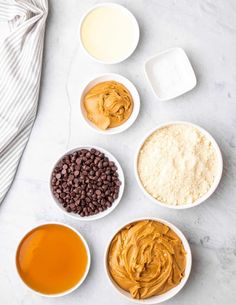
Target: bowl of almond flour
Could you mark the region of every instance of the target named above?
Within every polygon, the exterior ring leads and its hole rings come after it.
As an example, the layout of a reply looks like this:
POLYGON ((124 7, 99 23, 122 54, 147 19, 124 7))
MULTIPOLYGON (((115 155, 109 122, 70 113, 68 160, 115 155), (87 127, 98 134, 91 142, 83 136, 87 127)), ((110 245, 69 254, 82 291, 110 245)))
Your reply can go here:
POLYGON ((137 182, 144 193, 155 202, 162 206, 175 209, 183 209, 193 207, 200 204, 210 197, 216 189, 221 179, 223 168, 223 164, 222 155, 218 145, 212 136, 204 129, 194 124, 183 121, 176 121, 163 124, 158 126, 148 134, 142 142, 136 155, 135 162, 135 171, 137 182))

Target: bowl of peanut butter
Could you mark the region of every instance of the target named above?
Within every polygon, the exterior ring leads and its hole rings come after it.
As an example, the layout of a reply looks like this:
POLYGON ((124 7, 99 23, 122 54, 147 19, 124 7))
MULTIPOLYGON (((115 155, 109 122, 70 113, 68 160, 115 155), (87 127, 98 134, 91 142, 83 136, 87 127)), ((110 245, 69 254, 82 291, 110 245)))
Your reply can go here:
POLYGON ((140 100, 138 92, 135 86, 126 78, 118 74, 110 73, 106 73, 98 76, 89 81, 85 86, 82 92, 80 102, 80 112, 84 121, 88 127, 101 134, 116 134, 122 132, 127 129, 133 124, 137 117, 140 109, 140 100))
POLYGON ((155 304, 163 302, 173 297, 183 288, 187 281, 191 270, 192 260, 190 247, 187 240, 181 231, 172 224, 162 219, 150 217, 146 218, 136 219, 120 227, 117 232, 113 235, 108 244, 104 257, 105 269, 109 282, 114 289, 126 298, 137 303, 144 304, 155 304))

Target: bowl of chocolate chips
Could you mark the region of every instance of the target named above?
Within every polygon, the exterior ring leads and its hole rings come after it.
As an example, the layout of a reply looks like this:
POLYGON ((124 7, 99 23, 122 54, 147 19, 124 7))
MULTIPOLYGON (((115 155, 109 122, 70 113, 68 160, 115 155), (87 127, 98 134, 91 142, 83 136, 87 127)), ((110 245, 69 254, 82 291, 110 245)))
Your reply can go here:
POLYGON ((101 218, 112 212, 118 205, 122 197, 124 189, 124 176, 122 168, 116 158, 110 153, 103 148, 91 146, 81 146, 81 147, 71 150, 62 156, 57 162, 52 171, 50 182, 50 186, 51 192, 57 206, 66 214, 78 219, 88 221, 101 218))

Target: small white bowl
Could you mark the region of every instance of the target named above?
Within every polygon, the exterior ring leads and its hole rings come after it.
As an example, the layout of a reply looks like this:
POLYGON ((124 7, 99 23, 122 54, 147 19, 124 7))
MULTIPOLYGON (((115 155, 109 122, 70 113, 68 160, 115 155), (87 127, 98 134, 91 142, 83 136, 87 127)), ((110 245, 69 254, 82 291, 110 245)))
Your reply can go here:
POLYGON ((99 219, 104 217, 111 213, 118 205, 122 197, 124 191, 124 187, 125 181, 124 174, 121 166, 117 159, 109 152, 101 147, 89 145, 83 145, 71 150, 67 152, 62 156, 60 158, 53 167, 53 169, 51 173, 50 180, 49 185, 50 183, 50 191, 56 205, 60 210, 61 211, 68 216, 78 220, 85 221, 90 221, 99 219), (117 172, 119 176, 119 180, 121 181, 121 186, 120 186, 118 198, 113 202, 112 206, 108 208, 104 211, 100 212, 97 214, 89 216, 85 216, 83 217, 78 214, 71 212, 70 213, 66 211, 64 207, 62 205, 53 194, 51 183, 52 175, 54 169, 57 163, 63 158, 67 155, 81 149, 92 149, 92 148, 96 149, 105 154, 105 155, 109 160, 114 162, 117 167, 117 172))
POLYGON ((133 14, 126 8, 122 5, 110 2, 106 2, 108 3, 103 3, 97 4, 93 6, 88 10, 85 13, 82 17, 80 23, 79 29, 79 33, 80 43, 85 54, 93 60, 99 63, 104 64, 116 64, 121 62, 125 60, 132 55, 132 54, 135 50, 138 44, 140 36, 140 32, 139 27, 137 20, 133 14), (122 57, 115 60, 109 61, 104 61, 99 59, 95 57, 88 51, 84 45, 82 37, 82 27, 84 22, 86 18, 90 13, 96 9, 102 7, 106 7, 118 9, 122 10, 128 17, 134 25, 135 29, 135 42, 132 48, 122 57))
POLYGON ((110 239, 107 245, 104 256, 104 260, 105 272, 110 283, 113 288, 124 297, 130 301, 141 304, 158 304, 167 300, 173 297, 183 288, 187 281, 189 277, 191 269, 192 263, 192 259, 191 250, 188 242, 186 238, 182 232, 176 227, 171 223, 165 220, 153 217, 147 217, 143 218, 138 218, 131 221, 119 227, 115 233, 110 239), (172 229, 178 236, 181 240, 183 244, 184 248, 186 252, 186 263, 185 274, 180 283, 175 287, 163 294, 145 299, 142 300, 134 299, 130 296, 130 293, 124 290, 115 282, 110 274, 109 269, 107 262, 107 257, 109 252, 109 248, 112 241, 115 235, 121 230, 129 224, 143 220, 152 220, 160 222, 166 225, 172 229))
POLYGON ((189 122, 183 121, 171 121, 157 126, 148 133, 145 137, 140 144, 136 153, 134 166, 135 168, 135 176, 138 184, 140 188, 147 197, 153 202, 160 205, 160 206, 172 209, 180 209, 178 210, 184 209, 191 208, 199 205, 205 201, 213 194, 217 187, 221 179, 223 170, 223 160, 221 152, 219 146, 215 140, 206 130, 199 126, 189 122), (153 197, 147 192, 142 183, 139 176, 138 171, 138 159, 140 151, 143 145, 149 136, 151 136, 153 132, 167 126, 174 125, 176 124, 185 124, 197 129, 211 142, 215 150, 217 156, 218 162, 218 173, 211 187, 202 197, 198 198, 195 202, 187 204, 180 205, 176 205, 166 204, 160 201, 153 197))
POLYGON ((136 88, 133 83, 123 76, 113 73, 107 73, 98 76, 94 78, 87 83, 82 91, 80 101, 80 112, 83 119, 87 126, 91 128, 94 132, 95 131, 100 134, 104 134, 108 135, 117 134, 122 132, 129 128, 135 121, 139 113, 140 109, 140 99, 139 94, 136 88), (133 110, 128 120, 119 126, 113 128, 109 128, 106 130, 102 130, 98 128, 87 118, 86 111, 84 108, 84 102, 83 104, 84 97, 89 90, 97 84, 106 81, 115 81, 120 83, 124 85, 129 91, 133 99, 133 110))
POLYGON ((72 292, 81 286, 82 284, 85 280, 88 274, 90 268, 91 262, 91 257, 90 250, 86 241, 82 234, 69 225, 59 222, 47 222, 45 223, 41 223, 28 230, 22 237, 19 242, 16 249, 15 253, 15 269, 22 283, 30 290, 38 295, 46 297, 53 298, 64 296, 72 292), (49 224, 55 224, 67 227, 73 231, 79 236, 83 243, 85 247, 87 255, 87 260, 88 258, 86 269, 84 275, 76 285, 70 289, 65 291, 65 292, 54 294, 44 294, 33 289, 25 283, 23 279, 21 277, 18 271, 16 260, 17 260, 17 251, 21 242, 27 234, 34 230, 35 229, 44 225, 48 225, 49 224))
POLYGON ((159 53, 153 56, 146 61, 145 66, 145 73, 148 80, 154 93, 160 101, 164 101, 172 99, 177 97, 191 90, 196 86, 197 82, 195 74, 191 64, 185 52, 182 48, 172 48, 165 51, 159 53))

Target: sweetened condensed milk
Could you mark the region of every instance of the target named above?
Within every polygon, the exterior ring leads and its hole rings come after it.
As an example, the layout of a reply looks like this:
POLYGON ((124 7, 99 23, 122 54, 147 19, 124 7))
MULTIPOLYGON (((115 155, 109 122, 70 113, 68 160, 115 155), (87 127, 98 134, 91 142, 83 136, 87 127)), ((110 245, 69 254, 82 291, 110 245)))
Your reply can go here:
POLYGON ((94 58, 105 63, 114 63, 122 61, 130 55, 134 50, 136 48, 139 37, 139 31, 137 21, 132 14, 122 6, 115 4, 103 4, 90 11, 84 19, 81 26, 81 37, 82 43, 87 52, 94 58))

